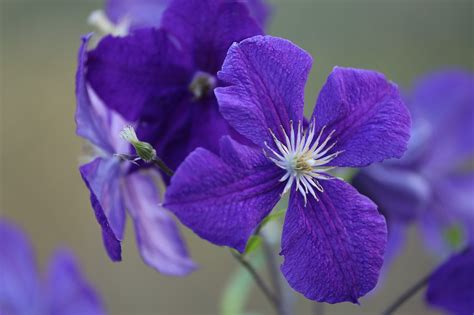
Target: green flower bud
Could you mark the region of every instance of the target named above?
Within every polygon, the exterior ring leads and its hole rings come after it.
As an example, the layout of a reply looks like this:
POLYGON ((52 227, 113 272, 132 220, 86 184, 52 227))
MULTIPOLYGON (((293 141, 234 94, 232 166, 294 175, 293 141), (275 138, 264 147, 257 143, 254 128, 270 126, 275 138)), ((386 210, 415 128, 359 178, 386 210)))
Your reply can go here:
POLYGON ((156 158, 156 152, 152 145, 148 143, 139 140, 133 127, 131 126, 127 126, 121 131, 120 135, 124 140, 128 142, 134 147, 137 154, 142 160, 148 163, 152 161, 156 158))

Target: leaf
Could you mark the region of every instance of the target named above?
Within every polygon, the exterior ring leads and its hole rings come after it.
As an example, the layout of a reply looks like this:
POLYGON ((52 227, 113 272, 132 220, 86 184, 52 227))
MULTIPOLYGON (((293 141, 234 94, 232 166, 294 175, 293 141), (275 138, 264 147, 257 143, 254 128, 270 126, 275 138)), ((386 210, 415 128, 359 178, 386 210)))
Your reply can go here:
POLYGON ((252 235, 248 242, 247 243, 244 255, 248 255, 261 246, 262 242, 262 238, 258 235, 252 235))
POLYGON ((262 227, 268 223, 273 221, 277 220, 285 215, 286 211, 286 209, 280 209, 274 211, 266 217, 265 218, 260 225, 262 227))

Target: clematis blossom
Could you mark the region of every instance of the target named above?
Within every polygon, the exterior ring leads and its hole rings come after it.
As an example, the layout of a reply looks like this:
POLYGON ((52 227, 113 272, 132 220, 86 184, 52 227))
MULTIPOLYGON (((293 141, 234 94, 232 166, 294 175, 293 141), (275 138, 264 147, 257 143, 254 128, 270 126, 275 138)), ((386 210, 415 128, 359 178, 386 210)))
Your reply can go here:
POLYGON ((108 108, 117 112, 127 120, 134 122, 139 139, 149 143, 155 147, 157 155, 171 168, 175 169, 190 151, 199 146, 217 152, 219 138, 225 134, 236 134, 219 113, 213 89, 221 84, 215 75, 221 67, 227 51, 232 43, 263 32, 242 2, 231 0, 176 0, 170 2, 162 17, 160 29, 146 28, 136 30, 124 37, 107 36, 101 40, 97 48, 88 53, 86 80, 108 108))
POLYGON ((248 141, 245 145, 227 136, 221 137, 219 154, 200 148, 194 150, 178 168, 165 195, 165 204, 181 221, 201 237, 217 245, 226 245, 243 253, 247 241, 256 228, 271 211, 286 191, 290 192, 289 203, 283 228, 281 255, 285 256, 281 269, 290 286, 310 299, 332 303, 347 301, 355 303, 376 285, 383 258, 386 242, 386 224, 376 205, 345 182, 331 175, 330 170, 335 167, 360 167, 389 158, 399 158, 405 152, 409 136, 410 116, 399 95, 398 88, 381 74, 373 71, 335 67, 319 95, 309 126, 303 122, 304 88, 312 63, 310 55, 289 41, 269 36, 256 36, 231 46, 218 77, 223 85, 215 90, 221 113, 228 123, 248 141))
POLYGON ((103 242, 110 258, 114 261, 122 260, 121 249, 121 243, 123 239, 126 216, 125 208, 133 220, 138 247, 144 262, 161 273, 169 275, 186 275, 195 269, 195 265, 191 259, 177 227, 169 212, 161 206, 160 196, 156 183, 161 177, 155 169, 139 166, 132 169, 129 163, 124 163, 115 153, 129 153, 129 144, 119 138, 120 130, 128 123, 119 115, 106 107, 88 86, 86 80, 87 45, 91 35, 84 37, 79 51, 78 66, 76 77, 76 89, 77 109, 76 114, 77 134, 90 142, 94 147, 94 158, 89 162, 80 166, 81 176, 90 192, 90 200, 98 222, 102 229, 103 242))
POLYGON ((390 256, 394 256, 402 245, 406 227, 413 223, 418 225, 429 250, 443 256, 449 255, 455 247, 461 247, 463 243, 474 239, 474 203, 472 199, 474 192, 474 172, 469 163, 474 159, 474 77, 471 73, 461 70, 445 70, 424 76, 418 80, 412 93, 406 99, 413 117, 412 136, 406 156, 399 160, 390 160, 362 169, 354 178, 354 186, 378 204, 386 217, 389 225, 389 241, 395 245, 390 256))
POLYGON ((430 278, 426 295, 426 299, 427 303, 433 306, 444 310, 455 315, 471 315, 474 311, 474 282, 471 280, 474 279, 474 246, 471 244, 463 251, 452 256, 433 273, 430 278))
POLYGON ((0 219, 0 239, 2 243, 0 250, 0 314, 7 315, 102 315, 106 313, 102 302, 92 286, 82 273, 74 255, 68 249, 58 249, 52 257, 44 280, 39 276, 36 263, 35 253, 26 235, 16 225, 5 219, 0 219))

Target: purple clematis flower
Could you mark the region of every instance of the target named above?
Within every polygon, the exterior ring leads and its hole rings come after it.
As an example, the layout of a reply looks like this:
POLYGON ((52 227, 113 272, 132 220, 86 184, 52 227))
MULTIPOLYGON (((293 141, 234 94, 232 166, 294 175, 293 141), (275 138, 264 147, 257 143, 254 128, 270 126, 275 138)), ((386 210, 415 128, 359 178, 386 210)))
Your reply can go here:
MULTIPOLYGON (((132 30, 145 27, 161 27, 161 18, 165 9, 173 1, 169 0, 107 0, 105 11, 111 22, 117 25, 128 19, 129 28, 132 30)), ((265 26, 268 22, 271 10, 265 0, 245 0, 241 2, 246 4, 251 14, 261 26, 265 26)))
POLYGON ((222 116, 252 144, 246 146, 226 136, 221 139, 219 155, 200 147, 190 154, 177 170, 166 193, 165 204, 186 225, 203 238, 215 244, 229 246, 243 253, 247 241, 255 229, 270 212, 286 191, 291 191, 288 210, 283 228, 281 255, 285 258, 281 270, 291 286, 309 299, 333 303, 348 301, 355 303, 375 286, 383 260, 386 241, 386 227, 384 219, 373 202, 360 194, 350 185, 328 173, 334 167, 360 167, 389 158, 401 156, 405 150, 409 136, 410 116, 400 98, 397 87, 377 72, 337 67, 333 70, 321 92, 308 128, 303 126, 304 88, 312 63, 310 55, 287 40, 268 36, 256 36, 231 46, 218 77, 225 85, 215 90, 222 116))
POLYGON ((462 246, 462 239, 474 239, 474 203, 471 198, 474 193, 474 171, 468 164, 474 157, 474 74, 460 70, 450 70, 434 73, 420 79, 411 96, 407 100, 414 119, 412 135, 407 153, 401 160, 391 160, 363 169, 354 178, 354 186, 378 204, 386 217, 389 225, 389 243, 398 243, 399 249, 406 225, 413 222, 419 223, 427 245, 432 251, 446 255, 452 251, 454 245, 462 246))
POLYGON ((71 252, 65 249, 57 250, 51 259, 45 281, 41 281, 37 271, 35 255, 28 239, 19 228, 5 219, 0 219, 0 239, 2 243, 0 250, 0 314, 5 315, 104 315, 105 311, 101 300, 91 285, 85 278, 80 269, 77 261, 71 252))
POLYGON ((104 106, 88 86, 85 79, 87 72, 86 64, 87 60, 87 46, 90 36, 85 36, 79 52, 79 62, 76 80, 76 87, 77 109, 76 114, 77 134, 91 142, 95 147, 96 155, 92 161, 80 167, 80 173, 90 192, 91 203, 98 221, 102 228, 103 240, 108 254, 113 261, 121 261, 121 242, 123 238, 126 215, 125 207, 133 219, 138 246, 142 257, 146 264, 165 274, 172 275, 183 275, 187 274, 195 269, 195 265, 189 257, 187 250, 176 225, 168 211, 160 205, 160 196, 155 181, 160 178, 156 169, 139 167, 132 171, 129 167, 131 163, 123 163, 114 153, 120 153, 129 152, 129 144, 118 139, 120 130, 126 125, 126 121, 116 113, 104 106))
POLYGON ((200 146, 217 152, 219 139, 222 135, 232 133, 236 134, 219 113, 213 89, 221 83, 216 77, 216 73, 221 67, 227 51, 232 43, 263 32, 249 13, 247 7, 239 1, 227 0, 175 0, 170 3, 163 15, 160 29, 151 28, 139 29, 124 37, 106 37, 101 40, 97 48, 88 53, 87 68, 87 81, 107 107, 118 112, 128 121, 135 122, 137 133, 140 139, 153 145, 157 153, 172 169, 176 168, 189 152, 200 146))
POLYGON ((431 305, 447 311, 455 315, 472 315, 474 311, 474 247, 472 244, 460 253, 452 256, 449 260, 438 268, 431 277, 429 281, 426 297, 426 301, 431 305))

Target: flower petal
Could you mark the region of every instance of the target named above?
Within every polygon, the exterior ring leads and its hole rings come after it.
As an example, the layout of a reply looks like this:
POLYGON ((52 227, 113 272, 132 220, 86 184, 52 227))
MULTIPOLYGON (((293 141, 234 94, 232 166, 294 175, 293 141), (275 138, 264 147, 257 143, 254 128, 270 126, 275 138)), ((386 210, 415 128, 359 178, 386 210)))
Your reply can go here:
POLYGON ((149 170, 147 173, 135 172, 127 176, 124 187, 124 199, 130 214, 135 224, 135 230, 138 246, 142 257, 145 263, 164 274, 180 276, 185 275, 193 271, 196 267, 190 258, 188 252, 178 229, 169 212, 160 205, 159 194, 149 170))
POLYGON ((180 220, 184 224, 190 228, 201 237, 217 245, 223 245, 232 247, 243 253, 247 240, 253 231, 265 216, 269 213, 279 200, 284 186, 278 181, 282 174, 280 170, 266 160, 261 151, 239 144, 225 137, 222 145, 225 158, 221 158, 206 150, 199 148, 192 152, 180 166, 171 180, 171 184, 166 193, 165 202, 165 207, 171 210, 180 220))
POLYGON ((115 153, 114 144, 110 137, 112 131, 111 129, 112 123, 116 124, 118 118, 114 116, 111 112, 104 108, 98 100, 92 102, 90 92, 87 86, 86 77, 87 46, 92 34, 82 37, 82 43, 79 50, 78 57, 78 66, 76 74, 76 100, 77 104, 75 116, 76 124, 76 133, 80 136, 89 140, 89 141, 108 153, 115 153))
POLYGON ((358 299, 366 294, 375 287, 382 266, 384 253, 386 245, 387 230, 384 218, 378 213, 376 205, 367 198, 361 195, 351 186, 339 180, 335 179, 321 182, 325 191, 320 194, 320 202, 310 197, 306 206, 300 192, 291 192, 290 203, 283 228, 282 245, 282 254, 285 258, 281 270, 291 286, 297 291, 303 294, 309 299, 322 302, 335 303, 346 301, 358 303, 358 299))
POLYGON ((227 52, 233 42, 237 42, 249 37, 263 33, 259 26, 253 18, 249 16, 248 10, 244 4, 239 1, 231 0, 174 0, 163 14, 162 27, 178 39, 184 50, 192 54, 194 62, 194 68, 207 72, 214 75, 221 67, 227 52))
POLYGON ((116 24, 120 23, 125 19, 129 21, 131 29, 135 29, 145 27, 159 27, 161 23, 161 16, 170 0, 108 0, 106 4, 106 13, 110 20, 116 24))
POLYGON ((467 172, 460 174, 453 174, 445 177, 440 181, 432 183, 432 195, 429 203, 421 214, 419 224, 426 244, 429 250, 439 255, 445 256, 474 237, 474 204, 471 197, 474 193, 474 172, 467 172))
POLYGON ((401 100, 398 89, 394 84, 388 81, 382 74, 372 71, 336 67, 330 75, 319 96, 312 118, 316 123, 317 131, 326 126, 323 138, 335 129, 333 137, 337 143, 333 149, 334 152, 343 151, 339 156, 329 163, 335 166, 357 167, 366 166, 372 163, 395 157, 400 158, 406 150, 410 132, 410 116, 408 110, 401 100))
POLYGON ((15 225, 4 218, 0 218, 0 239, 2 243, 0 247, 0 268, 1 272, 0 283, 0 314, 28 314, 41 312, 42 306, 39 278, 37 272, 36 259, 34 251, 26 235, 15 225))
POLYGON ((433 274, 430 279, 426 296, 427 302, 433 306, 438 307, 453 314, 462 315, 471 315, 474 311, 474 257, 474 249, 472 245, 460 253, 451 257, 448 261, 441 265, 433 274))
POLYGON ((219 103, 221 113, 237 131, 259 146, 263 146, 265 141, 274 143, 268 130, 269 128, 283 139, 280 126, 284 127, 289 135, 290 120, 296 121, 303 121, 304 97, 304 88, 312 62, 311 56, 306 52, 289 41, 279 38, 268 36, 256 36, 238 43, 233 44, 228 53, 222 69, 217 76, 228 86, 215 89, 215 93, 219 103))
POLYGON ((89 52, 87 64, 87 79, 96 93, 110 109, 114 109, 130 121, 134 121, 139 118, 146 119, 151 119, 162 116, 162 111, 173 106, 183 98, 190 95, 187 89, 187 85, 191 78, 189 70, 188 57, 179 50, 166 32, 155 29, 140 29, 125 37, 116 37, 108 36, 102 39, 97 48, 89 52))
POLYGON ((259 24, 261 27, 265 27, 268 24, 272 9, 268 2, 265 0, 244 0, 244 1, 249 9, 250 13, 255 19, 259 24))
POLYGON ((49 306, 49 310, 48 314, 59 315, 100 315, 105 314, 103 303, 89 282, 85 278, 80 269, 78 263, 72 253, 67 249, 57 250, 52 259, 49 268, 47 287, 49 306))
POLYGON ((464 163, 474 155, 474 139, 472 135, 474 131, 474 74, 461 70, 446 70, 428 75, 420 79, 414 90, 414 94, 411 100, 411 108, 416 126, 423 126, 427 131, 428 135, 423 148, 423 160, 421 166, 430 175, 442 174, 464 163))
POLYGON ((375 164, 365 168, 355 175, 352 182, 354 187, 361 193, 367 196, 379 206, 381 212, 387 217, 393 220, 407 223, 413 221, 419 216, 421 211, 425 209, 431 198, 431 187, 429 182, 422 176, 418 173, 409 169, 390 165, 387 162, 382 164, 375 164))
POLYGON ((90 200, 95 213, 96 218, 102 229, 103 240, 109 257, 114 261, 121 261, 121 246, 120 242, 123 237, 123 233, 125 222, 125 214, 120 193, 120 177, 121 172, 120 168, 119 161, 113 158, 107 159, 101 158, 97 158, 91 162, 80 166, 80 173, 86 185, 90 192, 90 200))

